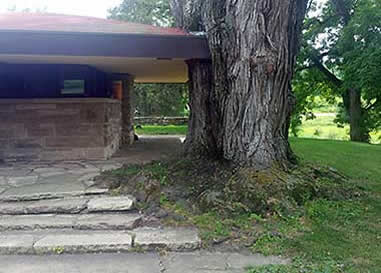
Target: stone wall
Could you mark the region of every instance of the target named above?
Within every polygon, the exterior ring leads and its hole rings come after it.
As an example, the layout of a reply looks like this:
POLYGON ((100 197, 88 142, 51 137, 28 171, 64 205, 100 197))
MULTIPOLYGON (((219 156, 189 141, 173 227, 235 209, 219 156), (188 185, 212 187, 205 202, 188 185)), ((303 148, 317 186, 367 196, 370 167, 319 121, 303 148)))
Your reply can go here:
POLYGON ((0 100, 0 160, 7 161, 18 161, 65 160, 92 159, 104 159, 109 157, 120 147, 121 127, 121 101, 99 98, 81 98, 63 99, 30 99, 26 100, 4 99, 0 100))
POLYGON ((134 122, 135 125, 187 125, 188 123, 188 118, 186 117, 135 117, 134 122))

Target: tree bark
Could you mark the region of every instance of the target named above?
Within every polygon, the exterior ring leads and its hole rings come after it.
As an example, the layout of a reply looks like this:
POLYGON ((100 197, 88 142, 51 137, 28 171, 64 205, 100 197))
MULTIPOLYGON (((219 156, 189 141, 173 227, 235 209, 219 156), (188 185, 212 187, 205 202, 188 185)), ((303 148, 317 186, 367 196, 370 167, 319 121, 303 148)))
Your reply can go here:
POLYGON ((345 93, 343 97, 344 105, 347 112, 349 116, 350 130, 350 137, 351 141, 362 142, 369 143, 370 139, 370 135, 366 123, 366 110, 362 106, 361 97, 361 93, 354 89, 348 89, 345 93))
POLYGON ((187 61, 189 73, 189 94, 190 116, 187 137, 185 143, 185 153, 189 156, 198 157, 219 158, 221 154, 220 147, 217 142, 217 133, 219 130, 218 116, 216 112, 213 93, 213 88, 212 65, 210 60, 190 60, 187 61))
POLYGON ((288 128, 289 117, 291 113, 290 86, 295 59, 299 46, 299 38, 302 22, 306 12, 307 0, 291 0, 287 1, 269 0, 206 0, 204 7, 204 22, 212 55, 215 84, 214 94, 221 125, 217 138, 221 143, 224 158, 242 166, 252 166, 258 169, 265 169, 278 165, 287 168, 291 154, 285 128, 288 128))
POLYGON ((170 0, 170 4, 173 15, 175 19, 175 23, 176 27, 182 28, 188 30, 186 31, 191 31, 196 32, 205 30, 202 24, 201 13, 201 9, 203 0, 170 0))

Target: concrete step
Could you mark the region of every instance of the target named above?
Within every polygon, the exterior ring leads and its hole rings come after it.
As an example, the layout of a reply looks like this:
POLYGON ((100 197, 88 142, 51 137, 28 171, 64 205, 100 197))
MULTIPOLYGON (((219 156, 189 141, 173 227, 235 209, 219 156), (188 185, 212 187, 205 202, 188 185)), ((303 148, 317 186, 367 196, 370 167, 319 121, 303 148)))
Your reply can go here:
POLYGON ((92 196, 94 197, 84 196, 85 197, 44 200, 33 201, 11 202, 0 202, 0 215, 13 215, 36 214, 75 214, 83 212, 128 211, 134 209, 135 202, 135 198, 131 196, 109 197, 111 196, 92 196))
POLYGON ((111 253, 140 251, 144 250, 148 251, 162 248, 167 250, 178 251, 194 250, 199 248, 201 243, 197 230, 190 228, 140 228, 129 231, 114 231, 110 230, 100 231, 51 230, 43 231, 32 231, 4 232, 0 233, 0 255, 31 254, 47 254, 80 253, 111 253))
POLYGON ((32 230, 45 229, 64 229, 87 230, 130 230, 138 227, 142 221, 142 215, 136 214, 87 214, 65 215, 45 214, 43 215, 10 215, 0 216, 0 231, 32 230))

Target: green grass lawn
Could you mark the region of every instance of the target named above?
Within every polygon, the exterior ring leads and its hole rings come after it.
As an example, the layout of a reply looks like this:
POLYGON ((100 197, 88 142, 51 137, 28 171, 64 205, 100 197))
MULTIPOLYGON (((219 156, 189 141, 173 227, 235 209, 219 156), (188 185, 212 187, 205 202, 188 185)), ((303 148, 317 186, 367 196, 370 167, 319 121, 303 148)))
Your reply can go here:
POLYGON ((143 125, 142 128, 137 128, 135 132, 139 135, 186 135, 188 127, 187 125, 170 125, 166 126, 154 125, 143 125))
POLYGON ((344 141, 312 139, 296 138, 289 138, 294 151, 302 160, 315 162, 324 165, 332 166, 341 172, 353 178, 370 181, 377 181, 381 183, 381 145, 374 145, 344 141))
POLYGON ((300 129, 299 135, 300 137, 311 138, 332 139, 337 140, 349 140, 349 126, 345 126, 344 128, 339 128, 334 122, 335 116, 319 116, 312 120, 305 120, 302 125, 300 129))
POLYGON ((323 199, 314 200, 305 205, 305 215, 299 218, 279 219, 266 224, 269 231, 277 230, 285 237, 264 237, 257 242, 254 250, 269 254, 284 254, 297 258, 292 265, 284 266, 270 266, 250 270, 249 273, 267 273, 274 272, 283 273, 312 272, 317 273, 346 272, 381 272, 381 145, 371 145, 341 141, 291 138, 291 144, 295 152, 301 160, 332 167, 338 170, 350 178, 349 182, 363 188, 365 194, 353 200, 344 200, 330 201, 323 199))
MULTIPOLYGON (((348 125, 343 128, 339 128, 334 122, 335 116, 333 115, 326 116, 322 115, 324 116, 319 116, 312 120, 308 120, 304 121, 299 134, 300 137, 309 138, 329 139, 338 140, 349 140, 349 127, 348 125)), ((376 133, 374 131, 371 135, 371 139, 372 143, 381 143, 381 132, 376 133)))
MULTIPOLYGON (((343 128, 339 128, 334 122, 334 116, 318 116, 317 119, 304 121, 298 137, 309 138, 327 139, 342 140, 349 140, 349 125, 343 128)), ((186 135, 187 131, 187 125, 178 126, 170 125, 166 126, 154 125, 143 125, 141 129, 136 129, 137 135, 186 135)), ((371 133, 373 143, 381 143, 381 132, 377 133, 371 133)))

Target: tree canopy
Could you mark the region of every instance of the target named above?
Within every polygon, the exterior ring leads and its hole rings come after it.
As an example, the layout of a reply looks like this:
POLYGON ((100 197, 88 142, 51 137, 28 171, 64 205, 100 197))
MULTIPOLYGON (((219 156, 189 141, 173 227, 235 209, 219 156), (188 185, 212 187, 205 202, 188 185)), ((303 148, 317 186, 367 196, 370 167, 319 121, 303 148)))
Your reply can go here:
POLYGON ((188 113, 187 107, 188 99, 188 91, 185 84, 135 84, 136 110, 136 116, 186 116, 188 113))
POLYGON ((148 24, 158 26, 174 26, 174 19, 171 12, 169 0, 124 0, 120 5, 109 10, 110 15, 109 18, 114 19, 132 22, 139 23, 148 24))
MULTIPOLYGON (((299 113, 305 111, 308 106, 305 99, 309 96, 319 95, 331 100, 336 96, 341 96, 343 101, 341 105, 342 110, 337 119, 338 124, 349 123, 351 128, 351 139, 355 141, 369 141, 369 132, 379 129, 381 125, 381 87, 378 79, 381 73, 381 50, 380 46, 381 38, 381 0, 329 0, 321 12, 307 18, 304 26, 302 51, 299 57, 296 77, 294 81, 294 89, 298 97, 299 113)), ((317 7, 312 5, 312 9, 317 7)))

